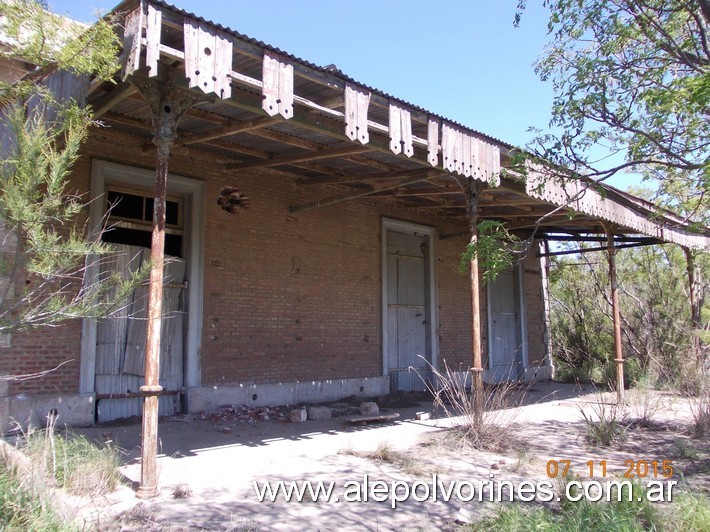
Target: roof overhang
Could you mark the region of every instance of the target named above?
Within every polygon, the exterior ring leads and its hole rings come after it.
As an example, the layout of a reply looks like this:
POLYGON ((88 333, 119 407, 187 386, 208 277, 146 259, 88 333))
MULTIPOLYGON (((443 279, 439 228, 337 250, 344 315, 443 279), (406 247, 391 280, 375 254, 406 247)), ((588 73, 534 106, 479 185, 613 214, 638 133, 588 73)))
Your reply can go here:
POLYGON ((512 146, 355 81, 338 70, 321 67, 162 2, 130 0, 114 9, 124 18, 122 73, 118 84, 96 83, 90 87, 88 101, 103 122, 121 131, 144 137, 146 149, 151 149, 151 112, 135 87, 173 71, 182 90, 202 93, 204 102, 191 108, 181 119, 175 146, 208 151, 224 172, 237 175, 252 168, 262 168, 286 175, 301 187, 325 184, 339 187, 339 192, 307 204, 294 203, 289 210, 300 212, 353 199, 365 197, 455 222, 467 220, 467 204, 459 182, 474 179, 486 185, 479 198, 479 218, 505 221, 510 230, 568 234, 601 233, 612 223, 616 234, 641 234, 693 248, 710 248, 710 231, 694 232, 686 221, 649 203, 607 186, 575 180, 562 184, 531 174, 524 180, 508 170, 512 146))

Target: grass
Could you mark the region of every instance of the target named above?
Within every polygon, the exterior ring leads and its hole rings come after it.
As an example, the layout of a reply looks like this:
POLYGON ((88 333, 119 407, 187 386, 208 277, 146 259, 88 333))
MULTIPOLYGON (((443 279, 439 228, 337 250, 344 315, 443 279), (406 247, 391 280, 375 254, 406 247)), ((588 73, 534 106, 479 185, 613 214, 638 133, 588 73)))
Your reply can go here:
POLYGON ((626 405, 625 416, 630 424, 647 427, 652 426, 657 414, 665 408, 663 396, 656 392, 651 385, 651 377, 645 377, 638 380, 634 388, 627 390, 625 399, 626 405))
POLYGON ((692 431, 694 436, 699 439, 710 438, 710 384, 706 384, 703 388, 698 396, 691 399, 690 404, 693 420, 692 431))
POLYGON ((406 473, 413 476, 425 477, 438 472, 432 468, 425 466, 418 460, 405 452, 398 451, 392 448, 388 442, 381 442, 378 446, 376 450, 369 453, 362 454, 351 451, 349 454, 363 456, 371 460, 388 463, 400 469, 406 473))
POLYGON ((606 446, 624 439, 625 431, 620 421, 620 412, 621 408, 615 403, 610 403, 605 401, 603 396, 600 394, 595 402, 592 403, 588 411, 580 406, 579 409, 583 422, 583 427, 584 435, 588 443, 594 446, 606 446))
POLYGON ((664 515, 668 530, 680 530, 693 531, 710 530, 710 500, 706 497, 700 494, 694 494, 686 492, 674 500, 673 504, 669 506, 664 515))
POLYGON ((8 470, 4 464, 0 463, 0 530, 43 530, 56 531, 69 530, 54 512, 48 500, 37 491, 28 486, 24 486, 16 473, 8 470))
POLYGON ((71 494, 91 497, 104 494, 114 490, 119 482, 120 474, 117 469, 120 463, 118 450, 109 443, 97 447, 82 436, 69 433, 59 434, 55 431, 54 419, 49 417, 47 429, 29 429, 18 441, 19 450, 15 450, 13 454, 24 458, 0 463, 0 530, 70 530, 74 528, 54 511, 52 503, 55 499, 54 488, 62 488, 71 494))
POLYGON ((451 432, 458 436, 459 443, 469 444, 478 450, 498 450, 510 448, 514 445, 514 423, 518 412, 511 407, 520 405, 530 384, 525 384, 521 387, 519 383, 512 381, 486 386, 484 392, 484 400, 482 420, 478 421, 474 407, 472 395, 470 391, 471 381, 470 371, 452 371, 446 364, 443 372, 430 365, 434 378, 435 384, 425 379, 423 381, 434 399, 433 403, 435 408, 442 410, 447 417, 456 419, 456 425, 451 432))
POLYGON ((40 476, 53 480, 55 485, 74 495, 89 496, 101 495, 114 491, 120 480, 120 474, 117 469, 120 464, 120 456, 118 450, 108 442, 100 446, 95 445, 84 437, 67 431, 63 434, 57 434, 52 425, 46 429, 29 431, 24 438, 23 452, 28 456, 40 476))
POLYGON ((675 457, 680 459, 693 460, 697 460, 699 456, 698 449, 690 442, 682 438, 678 438, 674 443, 675 447, 675 457))
MULTIPOLYGON (((517 504, 504 505, 492 516, 484 518, 470 525, 469 530, 478 531, 526 531, 530 530, 564 532, 578 531, 603 532, 609 531, 682 530, 693 531, 710 530, 710 502, 705 496, 685 492, 670 503, 657 507, 646 501, 641 502, 624 500, 620 502, 606 502, 594 503, 583 500, 577 502, 565 501, 557 511, 542 507, 517 504)), ((634 499, 641 494, 642 488, 637 483, 634 488, 634 499)))
POLYGON ((179 483, 173 486, 172 493, 172 497, 175 499, 182 499, 190 497, 192 493, 192 491, 187 484, 183 483, 179 483))

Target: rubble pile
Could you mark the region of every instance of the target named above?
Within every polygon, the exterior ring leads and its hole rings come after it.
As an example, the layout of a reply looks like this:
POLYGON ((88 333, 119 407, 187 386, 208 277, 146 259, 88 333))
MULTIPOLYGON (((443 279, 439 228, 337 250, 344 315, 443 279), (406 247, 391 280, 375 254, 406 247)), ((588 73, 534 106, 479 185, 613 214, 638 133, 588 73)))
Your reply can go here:
POLYGON ((244 405, 235 405, 225 404, 214 409, 203 412, 199 415, 200 419, 216 423, 233 422, 244 424, 253 423, 260 421, 283 421, 288 419, 289 410, 282 407, 251 407, 244 405))

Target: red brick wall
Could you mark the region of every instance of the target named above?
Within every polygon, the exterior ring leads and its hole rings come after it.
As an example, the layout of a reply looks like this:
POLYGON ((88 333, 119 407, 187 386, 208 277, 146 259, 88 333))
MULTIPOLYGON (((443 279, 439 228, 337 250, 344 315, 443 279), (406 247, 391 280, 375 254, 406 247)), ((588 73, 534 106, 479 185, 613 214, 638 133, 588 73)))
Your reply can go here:
MULTIPOLYGON (((204 288, 204 314, 201 359, 202 383, 206 385, 247 381, 268 382, 381 375, 381 216, 436 226, 441 234, 463 231, 467 228, 429 219, 414 211, 389 208, 373 201, 355 200, 292 215, 288 214, 288 206, 332 195, 342 189, 325 186, 296 186, 287 175, 265 171, 220 172, 221 162, 197 150, 178 149, 170 160, 170 172, 206 181, 204 288), (222 186, 238 186, 251 200, 251 208, 234 217, 226 214, 215 203, 222 186)), ((460 273, 457 264, 468 239, 456 238, 436 242, 438 288, 440 361, 446 360, 451 367, 466 369, 471 362, 469 275, 460 273)), ((10 393, 49 391, 78 391, 80 324, 75 322, 31 335, 15 335, 12 349, 0 353, 0 371, 6 372, 9 364, 33 370, 45 370, 70 357, 75 360, 47 379, 12 384, 10 393)), ((146 140, 101 129, 86 144, 83 157, 76 166, 73 185, 88 190, 92 157, 152 169, 154 153, 142 149, 146 140)), ((534 274, 526 274, 526 294, 529 304, 534 304, 534 274)), ((482 287, 482 330, 486 332, 486 297, 482 287)), ((534 311, 528 315, 529 328, 535 323, 534 311)))
POLYGON ((38 329, 30 332, 13 334, 11 348, 0 348, 0 375, 27 375, 49 370, 63 364, 59 368, 38 379, 24 380, 9 383, 10 394, 31 393, 77 392, 79 381, 79 344, 81 333, 81 325, 76 319, 56 327, 38 329))
MULTIPOLYGON (((27 375, 50 371, 40 378, 8 382, 8 394, 33 393, 62 393, 78 391, 79 382, 81 328, 81 320, 70 320, 51 327, 42 327, 25 332, 11 334, 11 347, 0 347, 0 375, 27 375)), ((77 190, 88 191, 90 171, 90 160, 84 158, 76 163, 74 175, 68 191, 73 192, 77 190)), ((17 279, 17 286, 23 286, 27 276, 19 272, 17 279)), ((84 213, 77 222, 82 225, 86 217, 84 213)))
POLYGON ((526 320, 528 332, 528 366, 534 366, 541 365, 545 359, 545 318, 540 258, 534 256, 537 249, 534 245, 529 255, 525 260, 523 265, 524 271, 524 298, 526 306, 526 320))

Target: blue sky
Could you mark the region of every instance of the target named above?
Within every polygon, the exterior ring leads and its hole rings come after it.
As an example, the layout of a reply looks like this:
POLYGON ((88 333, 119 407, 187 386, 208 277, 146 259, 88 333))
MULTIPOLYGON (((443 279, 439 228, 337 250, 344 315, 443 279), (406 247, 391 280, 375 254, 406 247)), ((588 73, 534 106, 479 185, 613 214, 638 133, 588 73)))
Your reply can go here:
MULTIPOLYGON (((334 64, 354 79, 512 144, 523 147, 532 137, 528 127, 547 127, 552 99, 552 86, 537 79, 532 66, 547 40, 547 18, 541 2, 529 2, 520 27, 512 27, 517 0, 212 0, 208 1, 174 0, 174 5, 320 65, 334 64)), ((108 11, 118 3, 114 0, 49 0, 52 10, 89 23, 98 10, 108 11)), ((609 182, 623 188, 625 184, 623 177, 609 182)))

